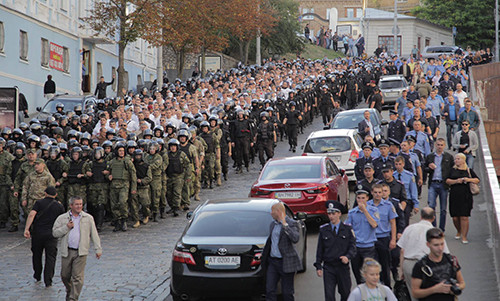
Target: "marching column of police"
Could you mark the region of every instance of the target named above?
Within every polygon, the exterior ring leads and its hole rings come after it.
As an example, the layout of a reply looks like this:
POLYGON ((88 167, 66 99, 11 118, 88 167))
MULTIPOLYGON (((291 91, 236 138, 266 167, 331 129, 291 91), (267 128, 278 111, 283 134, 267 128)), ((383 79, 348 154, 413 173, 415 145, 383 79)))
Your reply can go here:
MULTIPOLYGON (((280 82, 277 93, 268 93, 264 99, 252 99, 246 91, 234 89, 233 97, 192 114, 187 108, 182 114, 178 125, 172 122, 157 126, 149 117, 141 118, 141 130, 122 132, 107 125, 118 121, 109 118, 110 113, 125 104, 125 111, 134 111, 139 104, 132 102, 132 97, 144 106, 148 95, 144 93, 113 99, 99 99, 96 104, 83 111, 80 105, 68 112, 61 103, 57 104, 57 112, 43 123, 34 118, 27 124, 22 122, 17 129, 3 128, 0 135, 0 228, 5 228, 10 219, 9 233, 17 231, 20 221, 20 207, 25 218, 36 200, 42 198, 45 187, 50 184, 57 188, 57 200, 67 208, 67 200, 73 196, 81 196, 88 212, 94 216, 99 232, 103 229, 105 221, 111 221, 115 231, 127 231, 128 221, 136 228, 151 221, 157 222, 168 214, 178 216, 180 210, 190 210, 191 199, 200 201, 200 189, 212 189, 214 185, 221 186, 228 178, 231 157, 237 175, 247 171, 257 156, 261 167, 274 155, 274 148, 279 141, 288 140, 289 151, 296 152, 298 134, 320 114, 325 127, 330 126, 336 114, 345 109, 352 109, 364 100, 379 111, 383 102, 376 84, 382 74, 381 68, 359 65, 354 69, 307 77, 291 89, 288 81, 280 82), (106 131, 98 131, 106 125, 106 131)), ((330 223, 321 226, 318 241, 316 268, 319 276, 324 276, 326 300, 335 300, 335 286, 339 286, 340 300, 347 300, 351 288, 349 262, 358 284, 363 282, 360 270, 366 257, 379 260, 382 267, 381 280, 387 286, 391 285, 390 272, 396 280, 399 255, 396 241, 409 223, 410 214, 419 210, 419 197, 423 180, 422 163, 431 150, 430 138, 423 131, 428 125, 415 118, 410 129, 395 111, 391 110, 388 137, 375 143, 369 112, 365 112, 365 122, 359 124, 359 132, 365 142, 355 165, 355 174, 357 181, 355 207, 350 210, 345 224, 339 220, 344 206, 333 201, 326 203, 330 223)), ((178 78, 173 85, 164 84, 162 89, 154 92, 179 102, 191 93, 206 87, 206 80, 182 82, 178 78)), ((229 82, 237 76, 246 80, 255 77, 257 68, 245 68, 239 70, 209 75, 208 84, 214 84, 219 80, 229 82)), ((303 67, 300 63, 277 65, 284 70, 286 66, 303 67)), ((321 65, 321 61, 308 64, 309 68, 321 65)), ((124 124, 130 126, 131 119, 124 124)))

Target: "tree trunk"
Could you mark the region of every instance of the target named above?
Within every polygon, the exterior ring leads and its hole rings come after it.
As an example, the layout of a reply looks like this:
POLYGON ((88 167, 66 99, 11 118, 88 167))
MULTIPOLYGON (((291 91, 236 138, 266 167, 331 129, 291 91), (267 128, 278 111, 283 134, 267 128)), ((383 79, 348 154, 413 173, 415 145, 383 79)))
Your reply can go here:
POLYGON ((244 58, 244 64, 247 65, 248 63, 249 49, 251 41, 245 41, 244 58))
POLYGON ((118 75, 118 79, 117 96, 121 97, 124 96, 123 90, 127 91, 128 87, 125 86, 125 77, 124 58, 124 54, 126 46, 126 43, 125 43, 121 41, 118 44, 119 48, 118 55, 119 62, 117 71, 118 75))
POLYGON ((184 71, 185 59, 185 52, 184 48, 183 48, 176 52, 176 59, 177 73, 177 77, 182 79, 183 69, 184 71))
POLYGON ((203 46, 202 45, 202 49, 201 53, 202 57, 201 64, 201 77, 204 78, 206 73, 205 65, 206 51, 205 47, 203 46))
POLYGON ((245 63, 244 61, 245 57, 243 43, 244 42, 238 39, 239 50, 240 54, 240 60, 244 65, 245 63))

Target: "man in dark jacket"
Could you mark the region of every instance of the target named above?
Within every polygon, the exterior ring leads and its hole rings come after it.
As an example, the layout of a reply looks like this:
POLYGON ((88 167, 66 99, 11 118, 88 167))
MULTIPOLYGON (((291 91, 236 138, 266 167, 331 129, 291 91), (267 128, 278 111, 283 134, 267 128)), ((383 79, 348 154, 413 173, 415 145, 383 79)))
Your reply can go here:
POLYGON ((106 95, 106 91, 107 87, 108 86, 113 84, 116 76, 113 73, 112 77, 112 81, 110 82, 105 82, 104 80, 104 76, 101 76, 100 78, 100 82, 97 84, 96 89, 94 95, 96 95, 98 99, 103 99, 107 97, 106 95))
POLYGON ((44 97, 48 98, 46 99, 48 100, 52 98, 55 95, 56 91, 56 85, 54 81, 52 79, 52 75, 48 75, 47 78, 47 80, 44 85, 44 97))
POLYGON ((458 125, 459 113, 460 105, 456 102, 454 97, 448 97, 448 103, 444 107, 443 111, 443 115, 445 118, 446 128, 447 132, 446 133, 448 146, 448 150, 452 148, 452 139, 455 134, 458 130, 458 125))
POLYGON ((294 246, 299 240, 300 236, 300 228, 298 222, 286 216, 285 208, 283 203, 280 202, 273 205, 271 211, 271 215, 274 220, 271 224, 270 229, 270 233, 263 251, 263 265, 266 269, 266 301, 273 301, 277 300, 277 284, 281 278, 282 293, 284 301, 294 301, 294 276, 296 272, 302 269, 302 263, 294 246))
POLYGON ((45 259, 44 280, 46 287, 52 286, 52 279, 54 274, 57 252, 57 247, 58 239, 53 237, 52 232, 52 228, 57 217, 64 213, 64 207, 55 199, 57 195, 56 188, 52 186, 45 188, 45 198, 37 201, 30 212, 26 224, 24 234, 26 238, 31 238, 33 257, 33 261, 34 277, 37 282, 41 280, 42 272, 42 254, 45 249, 45 259), (33 226, 31 231, 29 228, 33 226))

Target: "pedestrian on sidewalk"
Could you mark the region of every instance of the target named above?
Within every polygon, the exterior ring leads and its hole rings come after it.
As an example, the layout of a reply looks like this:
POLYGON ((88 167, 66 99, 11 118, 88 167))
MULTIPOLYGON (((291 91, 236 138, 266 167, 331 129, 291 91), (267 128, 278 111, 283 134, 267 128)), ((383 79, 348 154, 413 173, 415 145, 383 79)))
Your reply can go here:
POLYGON ((56 85, 54 81, 52 79, 52 75, 49 74, 47 77, 47 81, 44 84, 44 97, 48 100, 50 100, 55 95, 56 91, 56 85))
POLYGON ((34 274, 33 276, 37 282, 41 280, 42 270, 43 270, 44 280, 46 287, 52 286, 52 279, 54 274, 57 252, 57 239, 52 234, 52 228, 57 217, 64 213, 64 207, 55 199, 57 195, 55 186, 50 186, 45 189, 45 198, 36 201, 32 209, 29 214, 24 231, 24 237, 28 239, 31 238, 31 248, 33 255, 32 259, 34 274), (42 255, 45 249, 45 270, 42 265, 42 255))
POLYGON ((66 288, 66 301, 78 301, 83 285, 85 267, 91 239, 95 249, 96 257, 99 260, 102 254, 102 250, 99 236, 92 216, 83 211, 83 201, 81 197, 75 196, 69 199, 70 212, 61 214, 57 219, 52 229, 53 236, 60 239, 60 247, 62 260, 61 267, 61 278, 66 288))

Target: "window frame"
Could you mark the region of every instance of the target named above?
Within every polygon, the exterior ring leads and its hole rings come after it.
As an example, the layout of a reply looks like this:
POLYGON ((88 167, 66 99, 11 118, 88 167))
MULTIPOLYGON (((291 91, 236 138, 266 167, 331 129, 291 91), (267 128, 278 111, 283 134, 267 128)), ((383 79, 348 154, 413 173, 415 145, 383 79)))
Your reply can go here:
POLYGON ((41 40, 41 66, 45 68, 49 68, 50 60, 50 47, 49 40, 42 37, 41 40))
POLYGON ((65 73, 70 73, 70 53, 69 48, 65 47, 63 47, 63 69, 65 73))
POLYGON ((0 53, 4 53, 5 39, 5 27, 4 23, 0 21, 0 53))
POLYGON ((26 31, 22 30, 20 30, 19 41, 19 56, 20 60, 27 62, 29 61, 29 56, 28 58, 29 52, 29 43, 28 34, 26 31))

